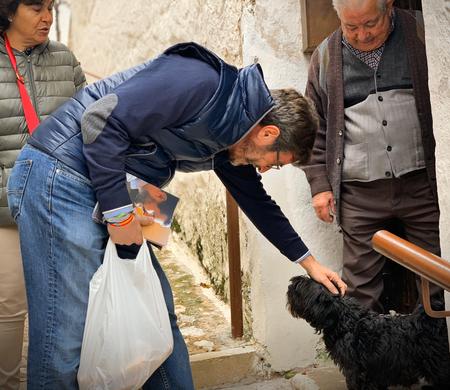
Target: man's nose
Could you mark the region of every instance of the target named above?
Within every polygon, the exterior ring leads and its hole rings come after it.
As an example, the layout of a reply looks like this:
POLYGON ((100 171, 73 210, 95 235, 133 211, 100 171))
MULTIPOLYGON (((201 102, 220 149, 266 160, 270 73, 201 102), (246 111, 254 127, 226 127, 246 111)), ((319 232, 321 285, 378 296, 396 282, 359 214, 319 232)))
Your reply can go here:
POLYGON ((52 10, 45 9, 43 12, 42 19, 43 21, 48 23, 52 23, 53 17, 53 15, 52 10))
POLYGON ((371 36, 370 31, 364 30, 366 29, 361 29, 358 33, 358 41, 361 42, 365 42, 369 41, 371 36))

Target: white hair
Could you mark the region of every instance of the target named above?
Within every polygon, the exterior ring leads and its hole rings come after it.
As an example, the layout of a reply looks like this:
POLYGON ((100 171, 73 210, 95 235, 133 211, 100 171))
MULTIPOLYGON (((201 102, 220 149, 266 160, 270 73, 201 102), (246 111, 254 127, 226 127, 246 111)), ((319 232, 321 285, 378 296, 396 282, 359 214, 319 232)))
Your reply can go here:
MULTIPOLYGON (((346 6, 347 6, 351 1, 352 5, 356 3, 359 7, 360 6, 367 0, 332 0, 332 4, 338 15, 339 17, 340 13, 340 10, 346 6)), ((386 10, 386 4, 387 0, 377 0, 379 8, 382 12, 386 10)))

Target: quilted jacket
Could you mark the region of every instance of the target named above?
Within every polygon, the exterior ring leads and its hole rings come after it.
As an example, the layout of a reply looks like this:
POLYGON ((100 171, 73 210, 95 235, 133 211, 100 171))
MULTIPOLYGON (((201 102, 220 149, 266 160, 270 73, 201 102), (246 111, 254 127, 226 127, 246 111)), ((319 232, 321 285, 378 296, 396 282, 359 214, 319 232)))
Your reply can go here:
MULTIPOLYGON (((30 51, 22 52, 13 49, 20 74, 24 77, 29 96, 41 121, 44 119, 78 90, 85 86, 86 82, 84 74, 78 61, 70 50, 63 44, 53 41, 49 41, 37 46, 30 51)), ((6 186, 10 171, 20 150, 27 140, 28 136, 28 130, 23 111, 15 75, 5 48, 4 38, 0 36, 0 225, 12 223, 7 207, 6 186)))

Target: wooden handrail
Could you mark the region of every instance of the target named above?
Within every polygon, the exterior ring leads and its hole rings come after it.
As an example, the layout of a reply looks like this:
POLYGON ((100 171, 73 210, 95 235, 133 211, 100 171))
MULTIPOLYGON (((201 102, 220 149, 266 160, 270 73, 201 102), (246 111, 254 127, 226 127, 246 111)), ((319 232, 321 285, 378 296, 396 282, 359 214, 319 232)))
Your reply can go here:
POLYGON ((422 294, 425 311, 432 317, 441 317, 450 316, 450 311, 433 311, 430 304, 429 289, 429 281, 450 292, 450 262, 443 259, 385 230, 380 230, 373 236, 372 241, 373 248, 378 252, 389 258, 422 277, 422 294))

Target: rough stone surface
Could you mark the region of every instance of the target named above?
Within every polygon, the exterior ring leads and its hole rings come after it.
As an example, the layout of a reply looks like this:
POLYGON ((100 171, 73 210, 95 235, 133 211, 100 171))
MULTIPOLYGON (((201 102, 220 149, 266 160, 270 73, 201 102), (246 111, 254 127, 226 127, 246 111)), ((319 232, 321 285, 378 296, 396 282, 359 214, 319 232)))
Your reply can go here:
MULTIPOLYGON (((288 261, 243 217, 246 242, 242 246, 243 270, 250 270, 249 275, 251 288, 250 293, 252 305, 252 329, 255 337, 267 351, 267 358, 274 370, 283 370, 311 364, 314 360, 317 337, 304 321, 293 319, 285 309, 286 300, 285 296, 290 277, 303 272, 301 267, 288 261)), ((245 64, 258 60, 264 70, 265 79, 270 88, 294 87, 303 92, 306 83, 309 60, 301 51, 301 14, 300 3, 296 0, 286 0, 282 2, 275 2, 268 0, 259 0, 246 3, 242 20, 243 48, 243 60, 245 64)), ((264 185, 268 192, 280 206, 318 260, 332 268, 339 270, 341 259, 341 239, 335 226, 319 222, 315 216, 312 208, 309 186, 302 171, 293 167, 286 167, 278 172, 268 172, 263 175, 264 185)))
MULTIPOLYGON (((259 61, 262 65, 267 83, 272 88, 292 86, 303 92, 306 81, 309 58, 301 52, 301 13, 299 0, 286 0, 279 2, 268 0, 217 0, 143 1, 125 2, 118 0, 77 0, 72 3, 73 11, 70 43, 86 71, 103 76, 133 65, 154 56, 175 42, 193 40, 206 45, 229 61, 239 66, 259 61)), ((298 265, 291 264, 255 230, 244 216, 241 220, 241 239, 244 316, 247 330, 253 334, 263 350, 272 369, 283 370, 310 364, 314 359, 317 340, 310 327, 302 321, 292 319, 285 310, 285 293, 289 278, 303 271, 298 265)), ((171 187, 183 199, 177 219, 187 242, 198 256, 214 283, 214 289, 227 299, 227 264, 224 189, 213 174, 189 174, 188 178, 176 179, 171 187)), ((449 49, 449 0, 423 1, 435 133, 437 142, 437 170, 441 212, 441 239, 444 258, 450 259, 450 158, 446 152, 450 144, 449 49)), ((296 168, 287 167, 279 172, 264 174, 264 186, 285 212, 319 261, 339 271, 342 251, 341 238, 335 226, 318 222, 312 209, 308 185, 302 172, 296 168)))
POLYGON ((315 382, 310 378, 302 374, 296 374, 291 380, 292 389, 295 390, 319 390, 319 388, 315 382))
POLYGON ((116 0, 77 0, 72 2, 72 23, 70 44, 82 62, 83 68, 101 76, 123 69, 144 61, 158 54, 167 47, 177 42, 194 41, 206 45, 230 61, 239 65, 241 61, 241 43, 240 24, 242 1, 238 0, 171 0, 157 1, 135 0, 131 2, 116 0))
MULTIPOLYGON (((429 72, 429 83, 433 115, 434 131, 436 142, 436 153, 438 193, 441 212, 440 223, 440 233, 442 257, 450 261, 450 156, 448 152, 450 145, 450 42, 450 0, 423 1, 424 21, 425 19, 427 52, 429 72)), ((450 293, 446 291, 446 309, 450 311, 450 293)), ((450 316, 447 320, 450 341, 450 316)))
POLYGON ((443 212, 441 216, 441 241, 442 249, 447 255, 446 257, 450 259, 450 176, 449 168, 450 164, 450 157, 448 150, 450 142, 450 89, 450 0, 437 0, 430 2, 424 2, 424 15, 426 26, 426 38, 429 75, 429 84, 433 115, 434 131, 437 145, 436 149, 438 186, 440 203, 443 212))
MULTIPOLYGON (((85 70, 95 75, 104 76, 146 60, 158 54, 167 47, 175 43, 185 41, 195 41, 208 47, 229 62, 237 66, 242 66, 242 42, 241 25, 242 7, 247 2, 240 0, 219 0, 145 1, 141 0, 130 3, 114 0, 98 0, 94 2, 86 0, 78 0, 72 4, 73 20, 71 35, 71 46, 77 54, 85 70)), ((228 284, 228 259, 226 243, 225 190, 214 174, 202 173, 183 178, 179 173, 169 188, 182 199, 177 210, 176 223, 181 228, 179 233, 197 257, 209 275, 213 289, 227 302, 229 298, 228 284)), ((251 316, 248 298, 245 304, 246 325, 250 323, 251 316)))
POLYGON ((176 221, 175 228, 179 236, 189 247, 208 274, 211 284, 216 292, 227 302, 229 297, 228 284, 228 257, 226 241, 226 235, 227 227, 226 223, 225 190, 213 172, 200 173, 178 174, 176 178, 167 189, 181 198, 176 211, 176 221))
POLYGON ((202 340, 194 342, 194 345, 205 350, 206 352, 210 352, 212 351, 214 347, 214 343, 211 342, 206 340, 202 340))

